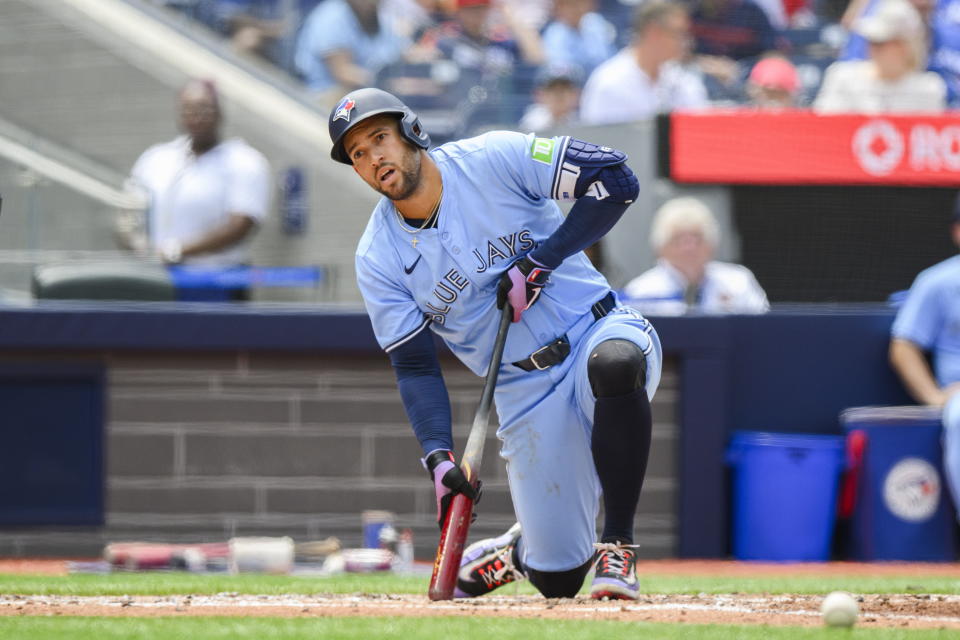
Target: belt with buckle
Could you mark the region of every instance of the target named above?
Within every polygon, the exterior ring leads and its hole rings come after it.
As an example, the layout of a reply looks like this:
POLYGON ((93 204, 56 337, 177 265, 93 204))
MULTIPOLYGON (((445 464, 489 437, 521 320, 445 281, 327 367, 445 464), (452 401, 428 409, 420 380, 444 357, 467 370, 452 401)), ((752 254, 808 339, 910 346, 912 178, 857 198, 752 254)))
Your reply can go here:
MULTIPOLYGON (((563 362, 570 353, 571 348, 568 336, 564 335, 531 353, 528 358, 512 364, 526 371, 544 370, 563 362)), ((596 321, 607 315, 616 305, 616 300, 613 291, 609 293, 590 307, 596 321)))

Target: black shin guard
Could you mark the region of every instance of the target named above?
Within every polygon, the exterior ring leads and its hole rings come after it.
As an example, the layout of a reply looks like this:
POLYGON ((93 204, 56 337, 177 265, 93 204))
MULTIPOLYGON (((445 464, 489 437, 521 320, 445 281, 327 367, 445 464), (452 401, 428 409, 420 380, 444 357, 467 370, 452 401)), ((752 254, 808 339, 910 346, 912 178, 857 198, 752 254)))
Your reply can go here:
POLYGON ((579 592, 585 578, 591 567, 593 558, 573 570, 557 572, 548 572, 527 568, 526 573, 530 581, 545 598, 557 598, 561 597, 572 598, 579 592))
POLYGON ((605 518, 601 541, 633 543, 633 521, 645 474, 651 441, 652 421, 650 404, 645 391, 645 359, 638 346, 624 340, 612 340, 601 343, 592 354, 588 365, 591 384, 596 398, 591 450, 603 492, 605 518))

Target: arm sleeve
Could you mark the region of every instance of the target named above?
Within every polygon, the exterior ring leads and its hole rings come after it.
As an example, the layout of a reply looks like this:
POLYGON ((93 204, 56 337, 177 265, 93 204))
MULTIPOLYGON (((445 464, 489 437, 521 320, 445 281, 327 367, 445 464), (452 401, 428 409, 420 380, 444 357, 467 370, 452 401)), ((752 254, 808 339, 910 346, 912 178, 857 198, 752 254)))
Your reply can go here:
POLYGON ((399 390, 408 418, 425 455, 438 449, 453 450, 451 408, 448 394, 441 371, 432 335, 428 332, 422 332, 388 353, 395 371, 399 390))
POLYGON ((606 234, 616 224, 630 204, 615 201, 597 200, 591 197, 584 197, 577 200, 564 221, 542 244, 530 253, 530 258, 544 267, 555 269, 564 259, 589 247, 606 234))
POLYGON ((925 350, 930 350, 936 340, 938 332, 943 323, 943 311, 938 291, 933 282, 922 274, 914 281, 906 300, 896 316, 891 331, 893 337, 909 340, 925 350))

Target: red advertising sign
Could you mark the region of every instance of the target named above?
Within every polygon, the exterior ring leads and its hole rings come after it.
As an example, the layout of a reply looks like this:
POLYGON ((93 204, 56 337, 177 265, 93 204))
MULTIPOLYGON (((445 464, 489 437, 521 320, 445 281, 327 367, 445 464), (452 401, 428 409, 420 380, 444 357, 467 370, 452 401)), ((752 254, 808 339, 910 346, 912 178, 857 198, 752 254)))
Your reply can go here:
POLYGON ((808 111, 771 112, 750 110, 676 112, 670 116, 670 175, 677 182, 776 185, 826 184, 843 185, 871 184, 960 187, 960 117, 954 114, 939 116, 916 116, 818 115, 808 111))

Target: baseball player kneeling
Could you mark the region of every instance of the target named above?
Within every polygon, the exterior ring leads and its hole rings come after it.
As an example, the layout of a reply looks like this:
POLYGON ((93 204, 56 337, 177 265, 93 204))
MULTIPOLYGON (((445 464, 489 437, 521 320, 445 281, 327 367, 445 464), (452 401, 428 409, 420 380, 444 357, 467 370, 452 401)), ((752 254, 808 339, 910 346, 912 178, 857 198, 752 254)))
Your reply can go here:
POLYGON ((620 306, 608 283, 581 251, 608 232, 638 195, 639 185, 622 152, 567 137, 541 138, 502 130, 428 149, 430 140, 416 115, 394 95, 369 87, 345 95, 329 116, 333 160, 350 165, 367 184, 384 196, 374 210, 355 255, 358 282, 378 340, 391 359, 407 414, 424 452, 423 462, 435 483, 439 523, 453 495, 459 491, 475 497, 454 457, 450 405, 429 327, 475 374, 484 375, 503 304, 512 307, 514 326, 507 338, 495 397, 511 493, 519 522, 501 537, 478 541, 464 551, 455 596, 478 596, 526 576, 545 597, 573 597, 593 565, 592 597, 637 598, 633 520, 645 473, 651 437, 651 400, 661 377, 661 346, 652 325, 634 310, 620 306), (604 528, 598 543, 595 526, 601 492, 604 506, 604 528), (565 219, 554 200, 576 200, 565 219))

